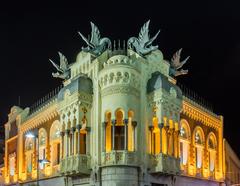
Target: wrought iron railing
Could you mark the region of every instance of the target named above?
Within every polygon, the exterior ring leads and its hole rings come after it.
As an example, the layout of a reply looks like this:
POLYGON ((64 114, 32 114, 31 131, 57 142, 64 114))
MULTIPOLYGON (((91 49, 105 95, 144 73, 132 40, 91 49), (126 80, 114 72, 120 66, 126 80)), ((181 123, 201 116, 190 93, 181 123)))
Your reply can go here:
POLYGON ((178 82, 177 83, 177 84, 181 90, 183 95, 184 96, 189 99, 201 106, 210 111, 213 112, 213 107, 212 103, 211 103, 202 97, 200 96, 194 91, 190 89, 184 85, 178 82))
POLYGON ((50 92, 44 96, 40 99, 35 102, 35 103, 30 106, 30 110, 29 115, 31 115, 38 111, 41 108, 49 103, 56 98, 57 98, 57 96, 59 92, 63 86, 64 85, 62 85, 58 86, 58 87, 54 89, 50 92))

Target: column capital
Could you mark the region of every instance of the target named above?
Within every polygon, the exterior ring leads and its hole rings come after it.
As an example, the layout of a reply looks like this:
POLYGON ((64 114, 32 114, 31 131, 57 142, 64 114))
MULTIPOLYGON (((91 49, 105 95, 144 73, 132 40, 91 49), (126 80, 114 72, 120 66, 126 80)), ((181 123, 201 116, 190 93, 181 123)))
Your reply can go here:
POLYGON ((60 134, 62 137, 66 134, 65 133, 64 131, 61 131, 60 134))
POLYGON ((81 124, 77 124, 76 127, 76 129, 80 130, 82 126, 81 124))
POLYGON ((154 126, 149 126, 149 130, 151 130, 151 132, 154 128, 154 126))
POLYGON ((71 127, 71 132, 74 132, 76 129, 76 127, 71 127))
POLYGON ((114 118, 112 121, 113 126, 114 125, 116 124, 116 120, 114 118))
POLYGON ((66 129, 65 131, 66 135, 69 135, 70 131, 70 129, 66 129))
POLYGON ((128 119, 124 119, 123 121, 125 125, 127 125, 129 120, 128 119))
POLYGON ((137 121, 132 121, 133 128, 134 127, 138 126, 137 125, 137 121))
POLYGON ((159 123, 158 126, 161 130, 164 126, 164 123, 159 123))

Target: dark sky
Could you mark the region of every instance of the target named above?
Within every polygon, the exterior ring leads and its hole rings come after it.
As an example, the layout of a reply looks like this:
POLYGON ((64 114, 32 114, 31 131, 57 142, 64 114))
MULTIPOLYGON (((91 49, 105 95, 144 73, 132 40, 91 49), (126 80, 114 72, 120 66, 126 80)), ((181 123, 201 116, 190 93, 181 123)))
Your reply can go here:
POLYGON ((49 62, 48 57, 58 61, 57 51, 61 51, 67 57, 70 62, 74 62, 77 54, 81 49, 83 43, 76 31, 80 31, 86 35, 90 33, 90 26, 89 21, 93 21, 99 28, 102 35, 115 39, 127 40, 129 37, 138 35, 139 29, 150 18, 150 33, 155 34, 159 28, 161 32, 155 43, 159 45, 159 49, 163 52, 165 59, 170 59, 173 53, 179 48, 183 48, 182 57, 191 56, 185 68, 189 68, 189 74, 178 80, 197 92, 213 104, 215 112, 224 116, 224 135, 237 153, 240 155, 240 135, 239 110, 240 100, 239 96, 240 64, 240 17, 239 4, 228 1, 184 1, 158 1, 133 2, 115 1, 98 4, 92 1, 79 1, 79 3, 65 4, 50 4, 24 3, 18 4, 11 2, 7 5, 1 7, 0 52, 1 60, 0 123, 5 124, 10 107, 18 103, 18 96, 21 96, 21 106, 26 108, 62 82, 51 77, 51 72, 55 70, 49 62))

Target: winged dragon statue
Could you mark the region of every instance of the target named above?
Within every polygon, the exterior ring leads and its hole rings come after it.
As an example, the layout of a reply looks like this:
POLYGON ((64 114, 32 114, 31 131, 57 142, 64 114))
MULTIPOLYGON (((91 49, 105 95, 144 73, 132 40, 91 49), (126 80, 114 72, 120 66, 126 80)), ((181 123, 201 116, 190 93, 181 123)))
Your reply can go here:
POLYGON ((90 22, 91 26, 91 36, 90 41, 88 38, 84 37, 82 33, 80 32, 78 32, 82 39, 86 42, 87 46, 88 47, 82 47, 82 50, 86 52, 89 52, 97 56, 101 55, 106 49, 110 49, 111 47, 111 43, 110 39, 106 37, 102 38, 101 38, 99 29, 98 28, 94 23, 90 22))
POLYGON ((60 66, 58 65, 50 59, 49 60, 57 70, 57 72, 56 73, 52 73, 52 76, 56 78, 60 78, 65 80, 70 78, 70 71, 67 59, 66 58, 61 52, 58 52, 60 60, 60 66))
POLYGON ((180 75, 184 75, 188 73, 188 70, 181 69, 183 66, 187 61, 190 57, 191 56, 189 56, 182 61, 180 61, 181 54, 182 50, 182 48, 178 50, 173 56, 170 62, 170 75, 174 76, 175 77, 180 75))
POLYGON ((159 48, 158 47, 157 45, 155 46, 152 45, 153 42, 157 37, 160 32, 160 30, 153 36, 155 37, 150 38, 149 31, 149 26, 150 20, 148 20, 142 27, 139 33, 138 39, 137 37, 133 37, 129 38, 127 44, 129 49, 130 48, 134 48, 137 53, 142 56, 146 55, 155 50, 159 48))

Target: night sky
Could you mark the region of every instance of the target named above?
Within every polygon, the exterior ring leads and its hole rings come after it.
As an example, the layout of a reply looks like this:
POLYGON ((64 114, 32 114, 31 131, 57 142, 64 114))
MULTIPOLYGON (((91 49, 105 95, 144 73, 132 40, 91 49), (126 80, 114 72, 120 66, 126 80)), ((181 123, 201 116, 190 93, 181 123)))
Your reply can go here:
POLYGON ((169 60, 174 52, 183 47, 182 57, 192 56, 184 68, 189 69, 189 74, 178 78, 178 81, 184 84, 213 104, 215 113, 224 115, 224 136, 240 156, 240 125, 239 121, 240 111, 239 107, 240 103, 239 85, 240 75, 240 17, 239 4, 228 1, 223 3, 219 1, 181 2, 159 1, 160 3, 145 1, 145 3, 139 1, 134 3, 119 1, 113 1, 109 4, 105 3, 97 4, 92 1, 85 2, 85 4, 76 3, 70 4, 24 4, 22 0, 20 4, 9 4, 1 7, 0 52, 1 59, 0 118, 0 123, 4 124, 7 120, 7 115, 11 107, 18 104, 18 99, 20 95, 22 107, 29 106, 56 87, 61 84, 60 80, 52 78, 51 73, 55 70, 48 60, 50 58, 58 62, 57 51, 61 51, 67 57, 69 62, 73 62, 84 44, 76 31, 80 31, 85 35, 90 34, 90 21, 94 22, 99 28, 102 36, 106 36, 114 40, 126 40, 132 36, 137 36, 141 26, 150 18, 150 32, 153 36, 160 29, 162 29, 155 43, 164 54, 164 58, 169 60))

